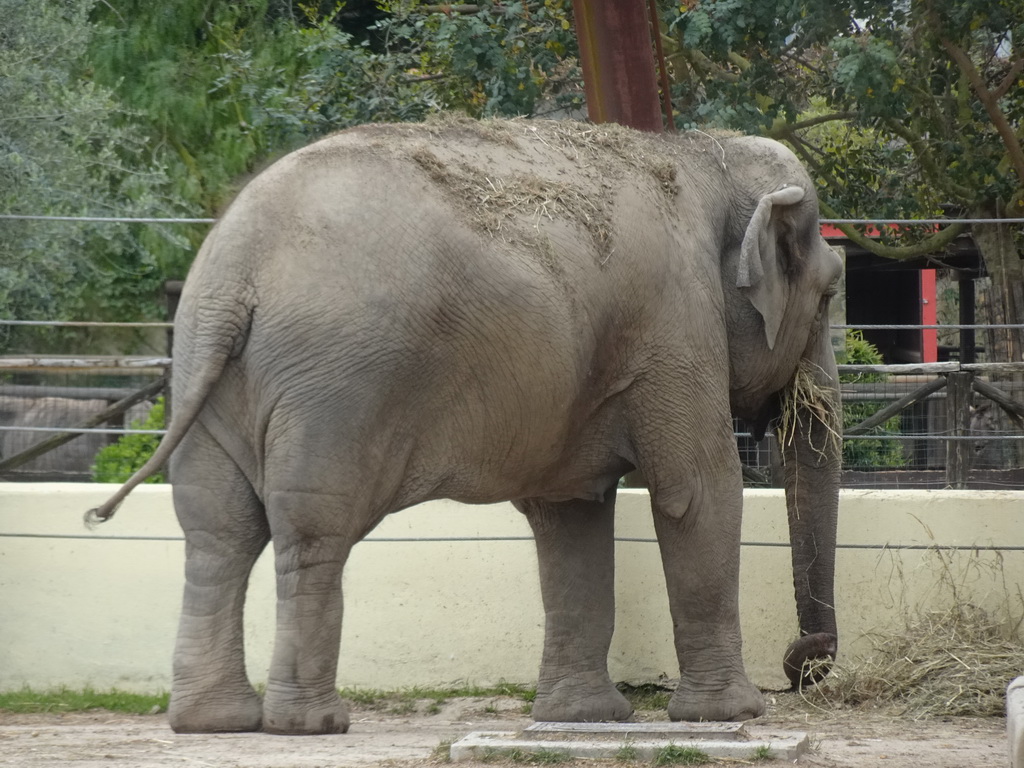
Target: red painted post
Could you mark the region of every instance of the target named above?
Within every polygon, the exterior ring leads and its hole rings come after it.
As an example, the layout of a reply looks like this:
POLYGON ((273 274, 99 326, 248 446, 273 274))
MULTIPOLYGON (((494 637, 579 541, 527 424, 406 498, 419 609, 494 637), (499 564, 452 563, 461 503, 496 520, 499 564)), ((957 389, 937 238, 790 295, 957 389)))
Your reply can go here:
MULTIPOLYGON (((937 325, 937 299, 936 270, 921 270, 919 274, 921 301, 921 310, 920 321, 922 325, 937 325)), ((922 363, 938 362, 937 330, 922 330, 922 363)))
POLYGON ((662 132, 663 125, 659 102, 649 21, 645 0, 572 0, 584 78, 589 118, 596 123, 613 122, 646 131, 662 132))

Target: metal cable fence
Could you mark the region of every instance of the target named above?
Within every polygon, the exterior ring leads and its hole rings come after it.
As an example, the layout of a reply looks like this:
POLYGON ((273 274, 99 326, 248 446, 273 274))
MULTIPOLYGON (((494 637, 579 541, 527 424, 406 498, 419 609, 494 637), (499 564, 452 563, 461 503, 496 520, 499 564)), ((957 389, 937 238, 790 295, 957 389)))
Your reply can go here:
MULTIPOLYGON (((840 365, 844 411, 844 484, 880 487, 947 487, 1024 488, 1024 364, 950 361, 932 365, 840 365)), ((164 392, 171 358, 150 356, 9 356, 0 358, 0 480, 117 480, 97 472, 96 455, 128 434, 156 440, 164 431, 161 425, 146 422, 155 402, 164 392), (25 455, 42 447, 47 449, 37 455, 25 455)), ((745 424, 736 421, 736 437, 747 483, 757 486, 780 486, 783 473, 781 453, 773 435, 756 442, 745 424)), ((975 325, 970 328, 986 332, 1024 327, 975 325)), ((888 330, 911 328, 920 331, 922 326, 879 326, 888 330)), ((963 326, 937 326, 944 331, 962 330, 963 326)), ((170 324, 148 324, 163 329, 170 324)))
POLYGON ((97 475, 97 457, 126 435, 146 435, 157 441, 165 430, 149 428, 147 421, 157 399, 165 389, 169 358, 28 358, 19 356, 0 358, 0 481, 114 481, 118 477, 104 477, 101 464, 97 475))

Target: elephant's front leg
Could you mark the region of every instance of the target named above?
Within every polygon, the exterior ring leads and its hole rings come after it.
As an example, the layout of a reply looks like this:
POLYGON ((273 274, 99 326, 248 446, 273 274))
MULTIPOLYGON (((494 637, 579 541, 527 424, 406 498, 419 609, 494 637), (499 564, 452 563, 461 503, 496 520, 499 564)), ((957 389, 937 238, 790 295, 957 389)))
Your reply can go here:
POLYGON ((738 574, 740 511, 738 492, 707 499, 708 488, 700 488, 688 493, 652 496, 656 528, 666 577, 675 643, 680 669, 680 681, 667 709, 672 720, 732 721, 759 717, 764 711, 763 696, 747 679, 743 666, 738 604, 738 574))
POLYGON ((655 526, 663 562, 681 680, 668 705, 668 714, 672 720, 733 721, 756 717, 764 713, 763 695, 748 680, 744 671, 738 603, 742 490, 741 469, 727 410, 723 416, 703 415, 700 423, 678 426, 653 444, 669 450, 650 459, 643 469, 649 481, 655 526))
POLYGON ((345 733, 349 725, 348 710, 337 691, 336 680, 341 630, 342 610, 341 574, 349 553, 357 538, 344 530, 342 505, 338 497, 305 493, 279 492, 271 494, 268 510, 274 546, 277 583, 277 631, 263 710, 263 729, 269 732, 284 734, 345 733))
POLYGON ((613 685, 607 670, 607 659, 614 626, 614 508, 615 490, 611 489, 603 502, 574 501, 558 503, 530 500, 516 502, 516 506, 527 516, 536 540, 545 613, 545 641, 533 716, 538 721, 592 722, 624 720, 632 714, 632 707, 613 685))

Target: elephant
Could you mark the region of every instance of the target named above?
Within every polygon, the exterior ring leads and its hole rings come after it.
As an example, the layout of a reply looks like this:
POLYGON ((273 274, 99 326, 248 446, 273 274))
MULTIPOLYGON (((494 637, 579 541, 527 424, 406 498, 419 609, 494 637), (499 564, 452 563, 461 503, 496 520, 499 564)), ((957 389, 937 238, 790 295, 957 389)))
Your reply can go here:
POLYGON ((657 136, 617 126, 555 121, 440 118, 417 124, 376 124, 347 129, 284 156, 246 185, 206 237, 186 280, 174 331, 173 422, 156 454, 88 520, 105 521, 134 486, 169 459, 174 506, 186 539, 184 599, 174 658, 169 720, 176 732, 262 730, 282 734, 345 732, 350 720, 336 687, 342 607, 341 574, 352 547, 390 513, 439 497, 476 505, 508 500, 525 515, 536 541, 546 626, 533 717, 541 721, 627 720, 632 708, 610 679, 607 662, 614 621, 614 507, 619 478, 636 469, 646 478, 667 588, 681 678, 667 708, 672 720, 742 720, 764 713, 763 697, 743 668, 738 607, 742 479, 731 417, 747 418, 757 433, 781 424, 800 636, 784 654, 791 678, 800 683, 804 659, 835 657, 833 578, 840 450, 834 427, 839 401, 826 310, 842 263, 820 236, 814 184, 792 151, 766 138, 696 132, 657 136), (248 575, 259 553, 273 542, 278 601, 274 650, 264 694, 259 697, 245 675, 241 616, 248 575))

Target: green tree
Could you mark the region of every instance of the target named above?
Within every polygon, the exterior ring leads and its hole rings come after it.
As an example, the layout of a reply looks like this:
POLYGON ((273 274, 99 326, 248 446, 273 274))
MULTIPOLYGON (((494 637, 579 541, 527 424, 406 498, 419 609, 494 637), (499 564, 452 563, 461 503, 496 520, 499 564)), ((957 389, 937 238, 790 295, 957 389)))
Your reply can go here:
POLYGON ((418 77, 433 83, 439 108, 462 110, 473 116, 526 115, 580 106, 582 78, 577 63, 577 46, 571 18, 571 2, 567 0, 545 0, 541 2, 484 2, 471 6, 463 13, 451 12, 440 6, 405 0, 385 0, 381 4, 390 14, 377 22, 375 28, 418 58, 418 77))
MULTIPOLYGON (((0 0, 0 155, 0 212, 37 215, 150 216, 176 212, 161 168, 136 161, 145 151, 145 138, 131 123, 129 115, 110 90, 95 84, 81 66, 94 29, 87 17, 92 2, 83 0, 29 4, 15 0, 0 0)), ((181 241, 170 231, 151 228, 4 220, 0 222, 0 317, 19 319, 136 319, 153 316, 161 275, 154 258, 155 247, 183 250, 181 241)), ((45 351, 68 334, 0 328, 0 348, 45 351)), ((89 340, 79 337, 80 346, 89 340)))
MULTIPOLYGON (((149 137, 145 152, 149 162, 165 168, 175 194, 184 201, 193 217, 216 214, 233 193, 233 183, 279 149, 288 139, 268 127, 256 111, 256 104, 271 112, 283 101, 301 63, 294 50, 283 43, 264 1, 186 0, 175 3, 152 3, 141 0, 110 0, 95 5, 92 16, 97 29, 87 54, 96 82, 114 91, 149 137)), ((166 251, 159 254, 160 269, 165 276, 183 277, 208 227, 198 226, 179 230, 191 242, 189 251, 166 251)))
MULTIPOLYGON (((912 0, 896 3, 873 0, 797 0, 768 4, 750 0, 688 0, 667 12, 677 99, 684 122, 707 123, 768 135, 789 142, 817 176, 824 214, 845 217, 932 217, 943 212, 981 217, 1006 218, 1024 216, 1024 8, 1018 0, 912 0)), ((974 226, 972 233, 981 250, 1007 322, 1024 322, 1024 239, 1021 228, 974 226)), ((941 250, 966 228, 957 224, 933 233, 907 233, 878 242, 846 226, 843 232, 869 250, 886 257, 901 258, 941 250)), ((1002 359, 1019 360, 1024 356, 1024 340, 1018 332, 1005 349, 993 351, 1002 359)))
MULTIPOLYGON (((476 115, 527 113, 574 68, 567 0, 548 0, 542 3, 481 3, 473 14, 446 13, 408 0, 379 0, 377 11, 348 17, 342 4, 296 3, 281 0, 185 0, 172 6, 140 0, 108 0, 95 8, 94 16, 102 30, 89 51, 97 81, 113 89, 124 102, 142 115, 151 135, 152 161, 166 167, 175 189, 196 214, 216 215, 236 192, 242 180, 275 157, 331 131, 370 121, 410 121, 442 109, 462 109, 476 115), (352 28, 352 22, 368 23, 368 28, 352 28)), ((177 253, 160 264, 167 275, 183 276, 190 258, 177 253)), ((197 248, 207 229, 198 226, 187 233, 197 248)))

